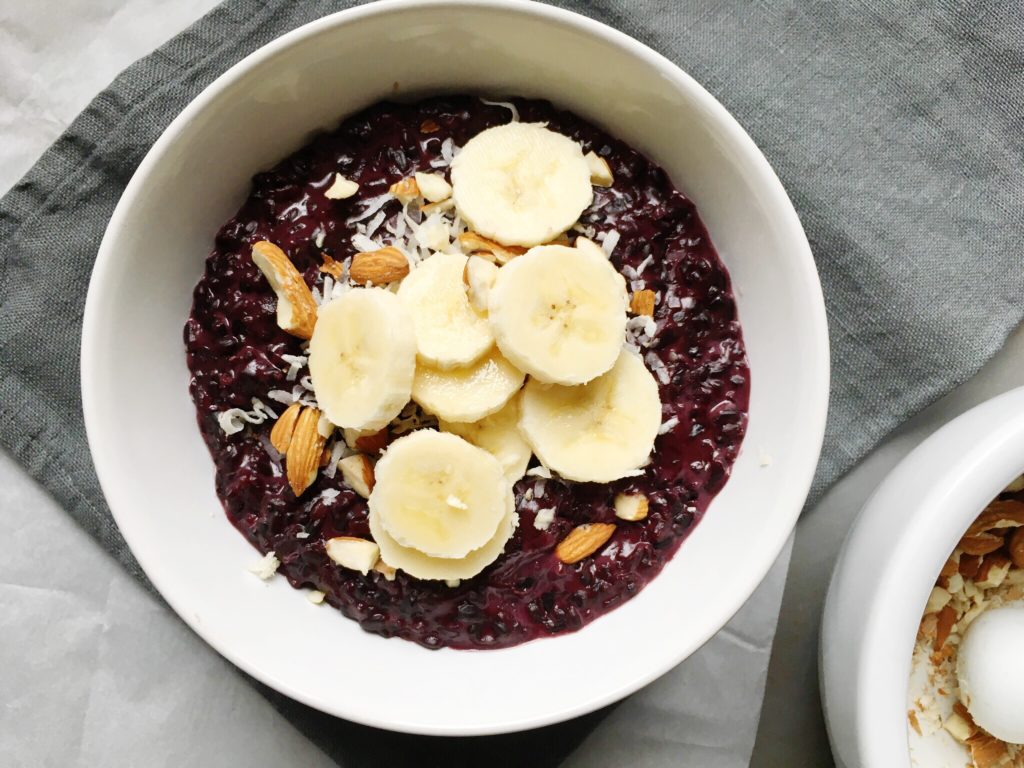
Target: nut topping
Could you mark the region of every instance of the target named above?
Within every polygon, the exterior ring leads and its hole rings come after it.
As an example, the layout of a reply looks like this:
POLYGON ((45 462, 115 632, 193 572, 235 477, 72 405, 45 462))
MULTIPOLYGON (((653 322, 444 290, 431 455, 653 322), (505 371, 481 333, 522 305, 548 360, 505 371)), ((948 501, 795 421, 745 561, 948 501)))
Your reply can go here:
POLYGON ((371 284, 381 286, 403 279, 410 271, 408 259, 400 250, 392 246, 388 246, 376 251, 356 253, 352 261, 350 271, 351 281, 361 285, 371 284))
POLYGON ((524 254, 527 249, 520 246, 504 246, 475 232, 466 232, 458 235, 458 240, 464 252, 469 253, 483 252, 492 254, 499 264, 504 264, 517 256, 524 254))
POLYGON ((616 525, 609 523, 587 523, 576 527, 556 546, 555 553, 558 559, 564 564, 572 564, 584 559, 599 550, 611 537, 616 529, 616 525))
POLYGON ((295 401, 282 414, 275 423, 270 434, 270 441, 276 450, 284 456, 287 452, 290 444, 297 420, 302 408, 301 403, 295 401))
POLYGON ((296 496, 299 496, 315 481, 326 439, 318 429, 320 414, 318 409, 311 407, 304 407, 298 416, 286 451, 286 474, 289 484, 296 496))
POLYGON ((649 289, 645 289, 634 292, 631 297, 630 306, 631 311, 636 315, 644 315, 653 317, 655 306, 656 295, 654 291, 649 289))
POLYGON ((277 323, 282 329, 295 336, 305 339, 311 338, 317 315, 317 307, 311 292, 302 275, 287 256, 279 247, 268 241, 259 241, 252 246, 252 260, 265 276, 277 296, 277 323))

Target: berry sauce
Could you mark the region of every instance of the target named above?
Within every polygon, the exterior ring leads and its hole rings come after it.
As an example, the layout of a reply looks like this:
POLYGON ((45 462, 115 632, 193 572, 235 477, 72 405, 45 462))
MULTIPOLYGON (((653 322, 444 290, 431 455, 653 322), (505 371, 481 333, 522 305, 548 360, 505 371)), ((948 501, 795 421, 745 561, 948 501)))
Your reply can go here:
MULTIPOLYGON (((692 202, 676 191, 665 172, 623 142, 545 101, 515 99, 521 121, 544 122, 606 159, 615 175, 613 188, 594 187, 594 201, 579 221, 597 236, 614 229, 621 236, 610 259, 634 290, 642 287, 658 291, 655 338, 641 352, 659 383, 665 426, 643 475, 607 484, 575 483, 527 475, 514 486, 520 524, 499 559, 478 575, 455 586, 398 575, 391 582, 375 571, 365 576, 334 564, 325 554, 324 541, 339 534, 368 538, 367 504, 340 479, 319 474, 314 484, 297 499, 285 479, 281 458, 268 443, 271 421, 226 436, 216 415, 234 406, 249 409, 255 396, 280 412, 286 407, 266 398, 269 390, 292 390, 284 355, 301 355, 301 341, 276 326, 276 297, 250 257, 252 243, 266 238, 283 248, 312 287, 323 281, 321 252, 340 260, 352 255, 353 219, 396 181, 418 171, 445 172, 451 146, 460 147, 481 130, 510 121, 510 110, 468 97, 439 97, 412 104, 380 103, 344 121, 268 171, 255 175, 248 199, 218 233, 183 333, 199 427, 216 464, 216 489, 231 523, 262 553, 273 551, 281 562, 279 570, 294 586, 324 591, 327 602, 372 633, 409 639, 429 648, 498 648, 577 629, 636 595, 670 559, 728 479, 746 429, 750 376, 729 277, 692 202), (617 530, 600 552, 571 566, 558 562, 553 548, 574 526, 586 522, 616 522, 617 530), (617 520, 611 501, 622 490, 647 496, 650 514, 640 522, 617 520), (359 183, 353 198, 332 201, 324 196, 336 172, 359 183), (556 517, 545 531, 533 526, 537 510, 554 507, 556 517)), ((393 199, 382 210, 396 215, 401 205, 393 199)))

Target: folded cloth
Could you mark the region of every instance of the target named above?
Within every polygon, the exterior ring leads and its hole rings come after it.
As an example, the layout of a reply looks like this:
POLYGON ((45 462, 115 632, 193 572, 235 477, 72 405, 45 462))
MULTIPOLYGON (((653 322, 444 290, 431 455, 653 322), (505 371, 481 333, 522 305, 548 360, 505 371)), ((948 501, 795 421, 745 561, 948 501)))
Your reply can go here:
MULTIPOLYGON (((671 3, 648 0, 559 3, 623 30, 667 55, 710 89, 750 132, 779 173, 804 222, 821 272, 831 324, 833 391, 829 429, 812 499, 848 469, 900 421, 969 377, 996 351, 1024 313, 1024 176, 1020 173, 1024 130, 1024 28, 1015 5, 983 0, 959 8, 947 3, 925 8, 906 0, 866 0, 860 4, 717 0, 671 3)), ((104 226, 133 170, 164 127, 198 92, 234 62, 281 33, 353 3, 319 0, 229 0, 157 51, 129 68, 98 96, 0 203, 0 442, 135 576, 144 578, 112 521, 93 473, 82 422, 77 373, 80 323, 88 279, 104 226)), ((703 723, 687 699, 729 662, 728 705, 757 714, 767 661, 763 637, 746 656, 728 651, 751 643, 735 624, 671 675, 608 717, 597 715, 521 736, 453 742, 401 736, 389 741, 391 764, 478 761, 512 765, 527 754, 543 765, 555 765, 582 741, 588 764, 612 764, 643 753, 646 764, 680 764, 684 753, 706 765, 743 765, 755 737, 750 719, 703 723), (673 745, 673 713, 693 729, 703 750, 673 745), (622 727, 631 710, 646 721, 649 727, 622 727)), ((269 692, 272 700, 342 764, 372 764, 380 736, 370 728, 332 726, 330 720, 269 692)), ((777 610, 782 579, 765 584, 738 619, 777 610)))

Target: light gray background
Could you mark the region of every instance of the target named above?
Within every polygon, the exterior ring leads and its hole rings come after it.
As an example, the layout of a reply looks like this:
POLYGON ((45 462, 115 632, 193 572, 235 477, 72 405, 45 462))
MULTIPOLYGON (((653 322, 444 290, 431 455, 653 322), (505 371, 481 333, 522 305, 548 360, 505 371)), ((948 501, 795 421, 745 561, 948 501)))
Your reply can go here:
MULTIPOLYGON (((285 720, 251 686, 133 580, 7 457, 0 453, 0 541, 6 544, 0 568, 0 615, 4 616, 0 645, 0 765, 194 765, 214 762, 225 766, 332 765, 332 761, 285 720)), ((212 7, 216 0, 74 0, 0 1, 0 194, 12 185, 87 102, 125 66, 142 57, 212 7)), ((819 612, 835 548, 862 502, 892 464, 935 428, 977 402, 1024 382, 1024 333, 1017 332, 1001 355, 971 382, 916 417, 835 487, 799 525, 752 765, 761 766, 819 766, 831 763, 818 706, 815 658, 819 612)), ((633 761, 620 750, 641 732, 651 741, 650 761, 670 766, 685 741, 687 755, 701 756, 701 765, 743 765, 755 732, 756 706, 730 713, 733 741, 703 739, 722 730, 700 727, 701 698, 697 690, 685 734, 659 704, 661 694, 689 681, 686 671, 679 671, 613 711, 568 761, 573 765, 620 765, 633 761)), ((771 635, 771 615, 745 616, 753 637, 736 637, 729 647, 767 659, 764 648, 771 635)), ((728 658, 721 657, 720 684, 729 685, 728 658)))

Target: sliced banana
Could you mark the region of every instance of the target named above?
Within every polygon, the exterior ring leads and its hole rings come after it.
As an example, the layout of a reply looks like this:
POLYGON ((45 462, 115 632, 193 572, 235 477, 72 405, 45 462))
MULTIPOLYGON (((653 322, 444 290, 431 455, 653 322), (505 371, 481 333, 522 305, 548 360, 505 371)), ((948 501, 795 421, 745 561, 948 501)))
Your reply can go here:
POLYGON ((412 387, 412 398, 426 411, 442 419, 455 422, 474 422, 500 410, 521 388, 526 375, 505 359, 498 350, 492 348, 491 352, 469 366, 447 370, 441 370, 421 363, 417 365, 412 387))
POLYGON ((628 296, 624 279, 606 259, 584 250, 560 245, 538 246, 500 268, 489 297, 489 318, 499 349, 512 363, 541 382, 571 385, 587 382, 609 370, 616 361, 623 344, 627 317, 628 296))
MULTIPOLYGON (((434 558, 459 559, 482 547, 496 535, 500 521, 506 517, 509 488, 500 463, 490 454, 455 435, 427 429, 414 432, 393 442, 375 466, 375 484, 369 498, 370 515, 396 544, 434 558)), ((385 553, 383 558, 395 567, 403 566, 385 553)))
POLYGON ((641 466, 650 455, 661 424, 661 406, 657 383, 640 358, 624 349, 611 370, 587 384, 573 387, 547 386, 531 379, 524 388, 521 403, 520 429, 542 463, 567 479, 585 482, 609 482, 626 476, 641 466))
POLYGON ((467 365, 477 360, 492 346, 494 339, 485 315, 472 308, 462 280, 468 257, 461 254, 436 253, 424 261, 403 280, 397 295, 412 317, 417 352, 421 360, 441 369, 448 369, 467 365))
POLYGON ((518 523, 513 493, 508 491, 505 498, 506 513, 499 523, 494 536, 478 549, 472 551, 462 558, 437 558, 428 556, 415 549, 401 546, 388 533, 381 524, 380 518, 371 511, 369 518, 370 531, 381 551, 381 562, 387 562, 391 567, 400 569, 415 578, 437 580, 467 579, 476 575, 500 556, 518 523))
POLYGON ((381 288, 353 288, 337 299, 321 307, 309 347, 309 368, 314 389, 320 408, 331 422, 340 427, 361 430, 377 430, 395 418, 410 399, 416 358, 412 319, 395 295, 381 288))
POLYGON ((504 245, 532 246, 550 241, 571 227, 592 201, 591 170, 579 144, 565 136, 548 129, 544 124, 514 122, 482 131, 466 143, 451 165, 452 195, 457 210, 475 231, 504 245))
POLYGON ((495 456, 502 465, 507 480, 511 486, 524 476, 532 454, 532 449, 520 433, 518 425, 520 416, 519 397, 514 397, 500 411, 473 423, 450 422, 442 420, 438 424, 442 431, 454 433, 495 456))

